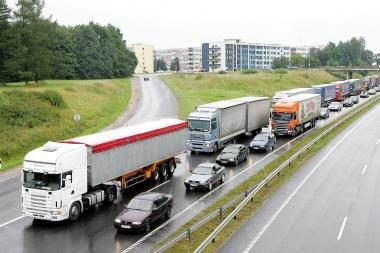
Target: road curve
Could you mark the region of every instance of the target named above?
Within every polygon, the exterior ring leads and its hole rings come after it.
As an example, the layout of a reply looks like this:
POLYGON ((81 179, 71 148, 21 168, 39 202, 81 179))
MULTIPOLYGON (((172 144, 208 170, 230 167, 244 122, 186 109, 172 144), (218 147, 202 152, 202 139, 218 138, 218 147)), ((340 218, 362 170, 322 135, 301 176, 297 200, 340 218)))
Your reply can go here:
POLYGON ((380 201, 380 172, 379 168, 380 156, 380 106, 377 106, 333 139, 324 149, 311 159, 279 190, 266 203, 222 248, 219 252, 265 252, 269 253, 280 252, 304 253, 313 252, 343 252, 347 253, 362 252, 379 252, 380 242, 377 237, 380 232, 380 201))

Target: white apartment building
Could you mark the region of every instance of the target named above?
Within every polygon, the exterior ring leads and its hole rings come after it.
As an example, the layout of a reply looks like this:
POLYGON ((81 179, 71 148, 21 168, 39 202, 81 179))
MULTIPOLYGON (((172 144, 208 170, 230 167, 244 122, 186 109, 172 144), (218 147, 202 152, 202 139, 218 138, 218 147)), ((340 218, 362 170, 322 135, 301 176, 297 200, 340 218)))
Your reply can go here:
POLYGON ((164 60, 166 64, 168 69, 170 69, 171 62, 177 57, 179 59, 180 67, 179 71, 184 72, 197 72, 201 70, 202 55, 202 51, 200 47, 189 47, 185 48, 160 49, 155 50, 154 54, 156 59, 164 60))
POLYGON ((135 73, 138 74, 150 73, 154 73, 154 53, 153 45, 138 43, 140 44, 131 44, 127 45, 127 48, 134 52, 138 61, 138 63, 135 69, 135 73))
POLYGON ((286 45, 255 43, 249 43, 243 42, 239 39, 228 39, 221 42, 202 43, 202 69, 206 71, 239 71, 247 69, 271 69, 273 59, 283 56, 290 59, 291 55, 291 47, 286 45))

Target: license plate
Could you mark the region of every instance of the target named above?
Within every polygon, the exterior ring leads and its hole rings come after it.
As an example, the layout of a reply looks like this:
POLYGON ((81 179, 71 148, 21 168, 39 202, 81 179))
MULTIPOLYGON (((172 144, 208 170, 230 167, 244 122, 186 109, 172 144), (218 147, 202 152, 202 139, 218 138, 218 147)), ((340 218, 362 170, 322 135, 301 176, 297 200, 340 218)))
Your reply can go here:
POLYGON ((196 187, 198 185, 196 184, 190 184, 191 187, 196 187))
POLYGON ((260 149, 258 147, 254 147, 254 149, 260 149))
POLYGON ((226 161, 221 161, 221 163, 226 164, 228 162, 226 161))
POLYGON ((132 228, 131 227, 130 225, 121 225, 121 228, 128 229, 132 228))

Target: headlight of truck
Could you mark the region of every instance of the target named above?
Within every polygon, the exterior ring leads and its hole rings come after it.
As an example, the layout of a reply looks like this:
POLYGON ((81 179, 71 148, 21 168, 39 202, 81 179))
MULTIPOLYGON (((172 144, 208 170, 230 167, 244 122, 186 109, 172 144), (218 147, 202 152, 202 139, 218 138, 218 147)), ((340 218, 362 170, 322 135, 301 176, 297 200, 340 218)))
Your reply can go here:
POLYGON ((229 159, 229 161, 234 162, 236 160, 234 159, 229 159))
POLYGON ((115 218, 115 223, 121 223, 121 220, 117 218, 116 220, 115 218))
POLYGON ((61 213, 61 211, 51 211, 51 214, 54 215, 60 215, 61 213))
POLYGON ((185 179, 185 182, 188 183, 189 181, 189 179, 185 179))
POLYGON ((132 222, 133 225, 141 225, 141 222, 132 222))
POLYGON ((208 143, 204 145, 207 147, 210 147, 210 144, 208 143))

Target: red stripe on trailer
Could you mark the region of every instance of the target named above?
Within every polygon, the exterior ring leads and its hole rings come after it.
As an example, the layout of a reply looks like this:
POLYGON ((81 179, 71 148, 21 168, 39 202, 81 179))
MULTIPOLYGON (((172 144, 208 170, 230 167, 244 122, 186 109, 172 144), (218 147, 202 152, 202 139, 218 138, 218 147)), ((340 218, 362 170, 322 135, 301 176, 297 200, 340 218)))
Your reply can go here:
POLYGON ((182 129, 187 128, 187 122, 182 122, 177 124, 168 126, 137 134, 113 140, 110 140, 102 143, 96 144, 90 144, 83 141, 76 141, 75 139, 71 140, 63 141, 64 143, 83 144, 87 146, 92 148, 92 152, 95 153, 103 152, 112 149, 116 147, 122 146, 140 141, 162 135, 177 131, 182 129))

